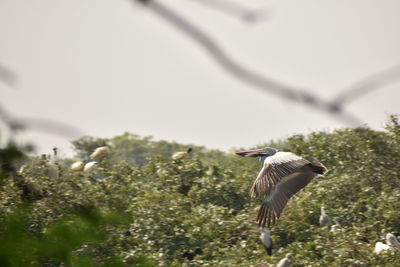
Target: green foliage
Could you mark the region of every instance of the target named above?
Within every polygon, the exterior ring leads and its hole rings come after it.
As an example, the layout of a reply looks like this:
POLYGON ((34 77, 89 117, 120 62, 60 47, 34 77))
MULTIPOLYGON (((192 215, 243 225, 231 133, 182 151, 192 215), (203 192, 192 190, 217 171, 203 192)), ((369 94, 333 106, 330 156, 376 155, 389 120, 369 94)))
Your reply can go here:
POLYGON ((189 147, 193 148, 195 154, 202 157, 203 161, 210 162, 214 161, 225 160, 225 156, 223 152, 216 150, 207 150, 205 147, 192 145, 193 144, 184 145, 174 142, 168 142, 163 140, 155 141, 151 136, 141 137, 137 135, 129 133, 123 133, 125 134, 108 139, 89 137, 84 137, 78 140, 72 142, 76 152, 76 157, 82 159, 87 159, 91 152, 97 147, 107 145, 112 148, 112 153, 108 160, 115 162, 125 161, 131 165, 143 165, 153 158, 158 157, 165 159, 170 158, 172 154, 178 151, 186 151, 189 147))
POLYGON ((322 161, 330 171, 327 175, 318 177, 290 201, 278 222, 271 230, 275 246, 274 255, 268 258, 260 243, 258 228, 254 221, 260 202, 249 197, 249 189, 260 168, 258 161, 193 146, 193 154, 189 159, 171 160, 173 152, 186 150, 189 146, 126 134, 109 139, 86 138, 74 142, 79 157, 85 160, 95 147, 107 144, 113 153, 91 173, 74 173, 61 161, 54 163, 47 157, 35 158, 15 177, 10 176, 2 182, 0 193, 0 266, 44 265, 49 266, 241 266, 264 266, 268 263, 275 264, 290 251, 293 255, 296 266, 389 266, 400 266, 400 250, 391 250, 379 255, 372 253, 376 241, 384 242, 384 235, 389 232, 400 234, 400 200, 399 161, 400 155, 400 127, 396 117, 392 116, 385 131, 375 131, 367 128, 345 129, 330 132, 316 132, 306 136, 298 135, 271 145, 286 151, 291 151, 312 161, 322 161), (329 215, 339 217, 343 224, 341 232, 330 232, 328 227, 321 228, 318 224, 320 206, 325 206, 329 215), (57 175, 52 176, 55 167, 57 175))
MULTIPOLYGON (((61 263, 74 266, 90 266, 96 264, 93 258, 86 256, 77 249, 85 243, 96 244, 105 241, 105 233, 101 228, 102 225, 109 223, 115 223, 114 215, 103 215, 93 210, 83 210, 75 215, 70 215, 45 227, 41 228, 41 231, 34 231, 30 222, 31 211, 26 208, 21 208, 3 218, 0 230, 2 241, 0 245, 0 266, 39 266, 48 265, 57 266, 61 263)), ((112 262, 117 266, 122 266, 122 261, 117 258, 112 258, 105 261, 108 263, 112 262)))

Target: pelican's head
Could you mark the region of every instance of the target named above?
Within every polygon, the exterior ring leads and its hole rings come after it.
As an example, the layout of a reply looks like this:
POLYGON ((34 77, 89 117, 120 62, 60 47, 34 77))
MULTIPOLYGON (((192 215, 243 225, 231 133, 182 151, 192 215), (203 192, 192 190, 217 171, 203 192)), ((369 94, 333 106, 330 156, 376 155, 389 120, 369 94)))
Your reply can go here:
POLYGON ((260 159, 260 161, 264 161, 266 157, 272 156, 278 151, 277 149, 269 147, 266 147, 266 148, 251 150, 236 152, 234 153, 240 156, 249 157, 259 157, 260 159))
POLYGON ((287 257, 290 261, 291 260, 293 259, 292 254, 293 253, 287 253, 286 255, 286 259, 287 257))

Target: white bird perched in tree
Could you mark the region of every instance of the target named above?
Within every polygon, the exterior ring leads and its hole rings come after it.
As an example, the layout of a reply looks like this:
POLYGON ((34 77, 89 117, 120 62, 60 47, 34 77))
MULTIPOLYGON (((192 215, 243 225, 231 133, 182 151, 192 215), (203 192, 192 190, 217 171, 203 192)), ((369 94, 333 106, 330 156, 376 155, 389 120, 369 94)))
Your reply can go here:
POLYGON ((92 171, 98 164, 99 163, 95 161, 91 161, 91 162, 86 163, 84 167, 84 171, 87 172, 92 171))
POLYGON ((392 248, 388 245, 381 242, 378 242, 375 244, 374 253, 379 254, 384 251, 391 249, 392 248))
POLYGON ((102 159, 108 156, 110 150, 108 146, 104 146, 100 147, 97 147, 90 156, 91 159, 93 160, 97 160, 102 159))
POLYGON ((53 149, 53 155, 50 156, 50 163, 52 164, 56 164, 58 159, 58 149, 59 148, 55 147, 53 149))
POLYGON ((280 216, 289 199, 308 184, 317 174, 324 174, 328 171, 322 163, 316 162, 312 163, 290 152, 279 152, 273 148, 268 147, 266 148, 246 151, 236 152, 237 155, 248 157, 258 157, 263 164, 263 166, 256 179, 251 189, 251 194, 256 197, 263 197, 263 201, 256 220, 261 227, 269 226, 273 225, 280 216))
POLYGON ((400 244, 395 235, 391 234, 393 233, 388 233, 386 236, 386 243, 391 246, 394 247, 400 248, 400 244))
POLYGON ((269 231, 264 229, 265 228, 260 228, 260 233, 261 231, 260 238, 260 239, 266 250, 268 254, 269 255, 271 256, 272 254, 273 244, 271 236, 269 231))
POLYGON ((335 223, 335 224, 331 226, 330 231, 330 232, 334 232, 339 231, 343 228, 342 227, 338 217, 334 217, 333 220, 335 223))
POLYGON ((276 266, 277 267, 288 267, 292 265, 293 263, 293 258, 291 253, 287 253, 285 258, 281 259, 276 266))
POLYGON ((84 169, 85 163, 81 161, 77 161, 75 162, 70 166, 70 170, 75 172, 79 172, 83 170, 84 169))
POLYGON ((28 169, 28 165, 25 164, 21 166, 17 172, 17 174, 21 175, 28 169))
POLYGON ((328 224, 332 224, 332 221, 329 215, 327 215, 324 207, 322 205, 321 210, 321 214, 319 218, 319 222, 320 226, 324 226, 328 224))
POLYGON ((55 179, 59 177, 58 159, 58 149, 59 148, 55 147, 53 149, 53 155, 50 155, 50 160, 48 166, 48 176, 51 178, 55 179))
POLYGON ((192 148, 188 148, 187 151, 183 151, 174 153, 171 158, 174 160, 180 160, 188 157, 191 152, 192 152, 192 148))

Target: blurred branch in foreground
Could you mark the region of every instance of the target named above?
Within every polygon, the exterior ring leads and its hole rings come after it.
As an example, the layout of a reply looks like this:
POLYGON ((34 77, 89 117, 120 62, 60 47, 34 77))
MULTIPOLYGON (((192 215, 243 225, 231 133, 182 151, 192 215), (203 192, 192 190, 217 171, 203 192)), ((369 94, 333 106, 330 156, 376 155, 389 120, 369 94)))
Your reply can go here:
POLYGON ((372 91, 383 87, 391 83, 400 82, 400 65, 396 65, 392 67, 379 72, 365 77, 351 86, 346 89, 335 98, 332 102, 334 105, 341 106, 344 104, 351 102, 360 98, 366 94, 372 91))
POLYGON ((0 105, 0 121, 3 121, 10 130, 13 131, 24 129, 34 130, 44 132, 51 134, 65 137, 75 139, 82 137, 84 134, 81 130, 71 125, 55 121, 37 118, 31 118, 25 117, 21 118, 17 118, 12 115, 7 111, 0 105))
POLYGON ((195 0, 196 2, 204 5, 226 14, 236 17, 246 22, 250 23, 254 23, 266 20, 269 17, 265 8, 259 9, 251 9, 244 6, 238 3, 233 1, 221 0, 195 0))
POLYGON ((15 86, 17 82, 17 75, 12 71, 6 67, 4 65, 0 64, 0 81, 4 82, 6 84, 11 87, 15 87, 15 86))
POLYGON ((233 76, 266 92, 274 94, 288 100, 302 103, 317 110, 327 113, 336 119, 350 126, 359 126, 362 124, 360 120, 342 109, 341 106, 332 105, 330 101, 326 101, 318 97, 299 88, 295 88, 255 72, 243 66, 234 60, 210 37, 204 32, 184 18, 156 0, 136 0, 143 4, 148 8, 198 43, 209 53, 220 66, 233 76))

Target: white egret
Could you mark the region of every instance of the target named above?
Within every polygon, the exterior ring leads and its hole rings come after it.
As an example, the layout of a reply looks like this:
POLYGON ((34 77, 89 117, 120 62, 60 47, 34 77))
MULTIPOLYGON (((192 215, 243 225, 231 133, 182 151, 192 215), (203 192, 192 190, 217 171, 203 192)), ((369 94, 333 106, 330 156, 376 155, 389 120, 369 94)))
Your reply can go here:
POLYGON ((333 220, 335 223, 335 224, 331 226, 330 231, 330 232, 334 232, 342 230, 342 227, 338 217, 334 217, 333 220))
POLYGON ((263 164, 263 166, 256 179, 251 189, 251 194, 256 197, 263 197, 263 201, 256 220, 261 227, 269 226, 273 225, 280 216, 289 199, 308 184, 317 174, 325 174, 328 170, 322 163, 316 162, 312 163, 290 152, 279 152, 273 148, 268 147, 266 148, 246 151, 236 152, 237 155, 248 157, 258 157, 263 164))
POLYGON ((48 176, 51 178, 55 179, 59 177, 58 159, 58 149, 59 148, 55 147, 53 149, 53 155, 50 155, 50 160, 48 166, 48 176))
POLYGON ((108 156, 110 151, 109 147, 107 146, 103 146, 101 147, 97 147, 90 156, 91 159, 93 160, 97 160, 102 159, 108 156))
POLYGON ((173 154, 171 158, 174 160, 181 160, 187 158, 188 158, 189 154, 192 152, 192 148, 188 148, 188 150, 186 151, 177 152, 173 154))
POLYGON ((374 251, 376 254, 380 254, 382 252, 387 250, 391 250, 394 248, 400 248, 400 244, 396 237, 396 236, 391 233, 387 233, 385 238, 386 240, 386 244, 381 242, 377 242, 375 245, 374 251))
POLYGON ((277 267, 288 267, 292 265, 293 263, 293 258, 291 253, 287 253, 285 258, 281 259, 276 266, 277 267))
POLYGON ((21 166, 17 172, 17 174, 21 175, 28 169, 28 165, 25 164, 21 166))
POLYGON ((268 255, 272 255, 273 244, 271 236, 269 231, 264 229, 265 228, 260 228, 260 233, 261 231, 260 238, 260 239, 266 250, 268 254, 268 255))
POLYGON ((375 244, 374 253, 379 254, 384 251, 391 249, 392 248, 388 245, 381 242, 378 242, 375 244))
POLYGON ((83 170, 84 169, 85 163, 81 161, 77 161, 75 162, 70 166, 70 170, 75 172, 79 172, 83 170))
POLYGON ((91 162, 86 163, 83 170, 86 172, 92 171, 98 164, 99 163, 95 161, 91 161, 91 162))
POLYGON ((388 233, 386 236, 386 244, 391 245, 389 246, 400 248, 400 244, 396 237, 396 236, 391 233, 388 233))
POLYGON ((320 226, 324 226, 328 224, 332 224, 332 221, 329 215, 328 216, 325 210, 325 207, 322 206, 321 209, 321 214, 319 218, 319 222, 320 226))

